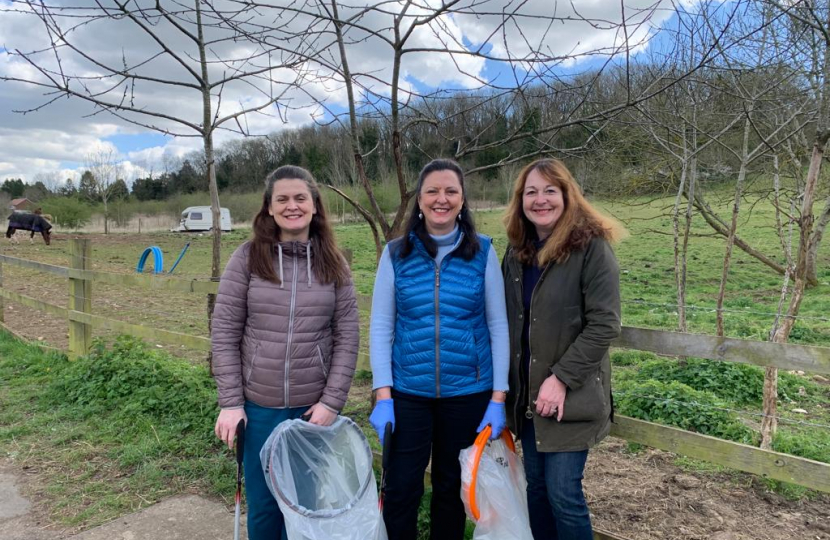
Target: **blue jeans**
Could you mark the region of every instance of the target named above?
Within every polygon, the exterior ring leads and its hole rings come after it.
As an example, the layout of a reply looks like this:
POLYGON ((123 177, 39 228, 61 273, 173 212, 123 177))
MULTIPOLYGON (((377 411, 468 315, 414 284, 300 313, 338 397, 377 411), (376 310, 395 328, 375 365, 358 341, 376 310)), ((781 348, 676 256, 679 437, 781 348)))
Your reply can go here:
POLYGON ((521 437, 525 471, 527 479, 527 496, 530 524, 534 540, 593 540, 593 535, 589 512, 582 488, 582 481, 588 450, 573 452, 537 452, 535 442, 536 438, 532 421, 525 421, 521 437))
POLYGON ((246 401, 245 408, 247 419, 243 460, 247 509, 247 528, 249 540, 287 540, 283 516, 274 497, 268 488, 259 455, 260 451, 276 426, 286 420, 298 418, 307 411, 308 407, 277 409, 265 408, 246 401))

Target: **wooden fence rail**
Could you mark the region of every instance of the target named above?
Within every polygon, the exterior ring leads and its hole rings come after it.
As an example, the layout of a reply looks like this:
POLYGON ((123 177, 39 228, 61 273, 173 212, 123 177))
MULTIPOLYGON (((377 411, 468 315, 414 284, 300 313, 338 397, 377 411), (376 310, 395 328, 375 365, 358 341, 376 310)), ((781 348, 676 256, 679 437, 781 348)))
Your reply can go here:
MULTIPOLYGON (((54 266, 0 254, 0 322, 3 322, 3 301, 9 301, 68 320, 70 337, 69 354, 73 356, 87 354, 91 345, 91 329, 104 328, 137 336, 161 343, 185 346, 202 352, 210 349, 210 338, 147 327, 93 314, 91 301, 93 284, 97 283, 162 291, 175 291, 200 294, 217 293, 218 282, 136 274, 127 275, 90 270, 90 250, 89 240, 72 240, 70 247, 70 267, 54 266), (44 272, 67 279, 69 283, 69 302, 67 308, 17 293, 3 288, 3 264, 44 272)), ((830 492, 830 465, 785 454, 778 453, 618 415, 611 433, 617 437, 773 479, 793 483, 824 492, 830 492)), ((669 357, 692 357, 825 374, 830 374, 830 348, 755 341, 623 326, 621 335, 613 345, 617 347, 646 351, 669 357)), ((371 297, 358 296, 358 306, 363 311, 371 310, 371 297)), ((360 354, 358 369, 370 369, 367 355, 360 354)), ((598 532, 597 538, 612 539, 612 535, 598 532)))

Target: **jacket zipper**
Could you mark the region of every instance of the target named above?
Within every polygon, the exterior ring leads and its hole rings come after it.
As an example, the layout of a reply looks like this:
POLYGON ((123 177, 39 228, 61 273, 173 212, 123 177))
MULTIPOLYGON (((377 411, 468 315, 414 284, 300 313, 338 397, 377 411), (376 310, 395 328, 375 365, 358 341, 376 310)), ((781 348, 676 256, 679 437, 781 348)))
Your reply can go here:
POLYGON ((440 276, 440 265, 435 262, 435 280, 434 295, 435 317, 435 366, 436 388, 436 398, 440 398, 440 319, 439 298, 440 276))
MULTIPOLYGON (((519 427, 519 411, 521 404, 526 400, 522 399, 525 392, 528 392, 527 385, 523 379, 523 371, 519 365, 519 390, 514 409, 514 424, 519 427)), ((512 258, 512 249, 509 255, 511 258, 510 264, 513 268, 514 278, 518 277, 516 274, 516 267, 518 266, 516 260, 512 258)), ((523 281, 519 280, 519 294, 520 306, 523 302, 523 281)))
POLYGON ((328 376, 328 369, 326 368, 323 356, 322 351, 319 345, 316 345, 316 349, 318 354, 318 358, 325 378, 329 377, 328 376))
MULTIPOLYGON (((440 277, 440 265, 433 259, 435 270, 434 303, 435 309, 435 365, 436 387, 436 398, 441 398, 440 389, 440 318, 439 299, 440 277)), ((450 250, 442 260, 442 262, 452 255, 452 254, 458 247, 463 239, 463 232, 461 232, 450 250)))
POLYGON ((284 373, 284 405, 287 409, 289 405, 289 369, 291 357, 291 349, 293 333, 293 329, 295 308, 296 292, 298 278, 297 273, 297 247, 296 243, 292 243, 293 271, 291 293, 289 320, 289 327, 287 339, 285 364, 284 373))
MULTIPOLYGON (((542 271, 531 293, 528 327, 528 379, 530 379, 531 366, 533 361, 531 333, 533 320, 532 313, 533 300, 537 289, 539 285, 543 280, 550 265, 549 262, 542 271)), ((532 420, 533 416, 533 411, 531 407, 529 381, 527 380, 526 386, 528 395, 527 398, 527 410, 525 414, 526 418, 532 420)))

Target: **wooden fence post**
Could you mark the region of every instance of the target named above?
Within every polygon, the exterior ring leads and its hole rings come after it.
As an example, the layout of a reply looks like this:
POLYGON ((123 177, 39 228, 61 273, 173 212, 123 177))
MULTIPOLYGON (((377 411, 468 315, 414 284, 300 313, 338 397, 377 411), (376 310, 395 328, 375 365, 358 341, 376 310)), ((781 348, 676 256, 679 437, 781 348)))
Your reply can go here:
MULTIPOLYGON (((72 310, 92 314, 91 294, 92 293, 91 280, 69 277, 69 309, 72 310)), ((70 357, 77 357, 87 354, 91 346, 91 325, 69 319, 69 349, 70 357)), ((89 262, 91 254, 90 243, 88 239, 71 239, 70 244, 70 268, 74 270, 89 270, 91 266, 89 262)))

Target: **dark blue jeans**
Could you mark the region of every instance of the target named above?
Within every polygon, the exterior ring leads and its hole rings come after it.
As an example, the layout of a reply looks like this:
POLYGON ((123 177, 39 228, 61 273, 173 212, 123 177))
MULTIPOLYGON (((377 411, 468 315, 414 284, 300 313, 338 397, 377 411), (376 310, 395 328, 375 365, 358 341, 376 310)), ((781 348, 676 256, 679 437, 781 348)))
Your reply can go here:
POLYGON ((531 529, 535 540, 593 540, 593 535, 589 512, 584 496, 582 485, 583 474, 588 452, 587 450, 574 452, 540 452, 536 451, 534 426, 532 421, 526 421, 524 425, 521 437, 527 483, 527 497, 531 529))
POLYGON ((247 528, 249 540, 286 540, 286 534, 284 520, 276 500, 267 486, 259 455, 260 451, 275 427, 285 420, 298 418, 307 411, 308 407, 280 409, 265 408, 246 401, 245 408, 247 419, 243 462, 247 508, 247 528))

